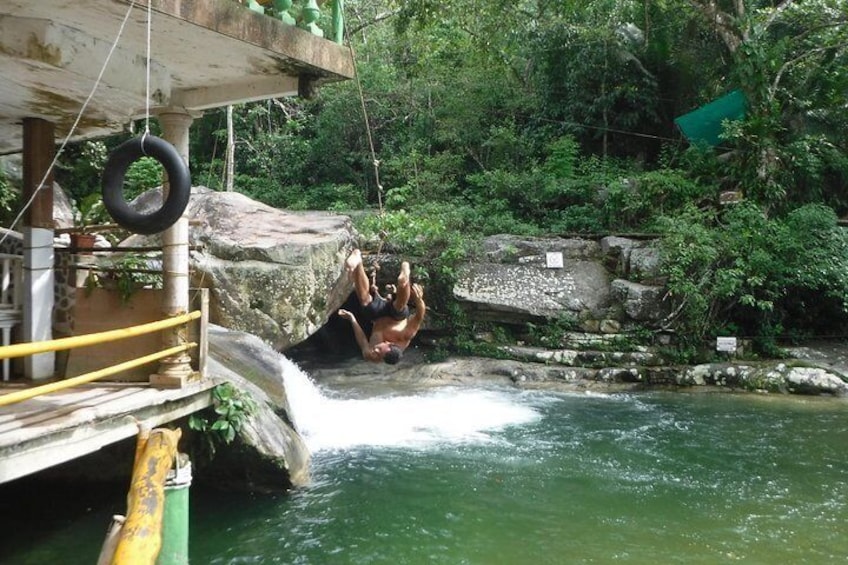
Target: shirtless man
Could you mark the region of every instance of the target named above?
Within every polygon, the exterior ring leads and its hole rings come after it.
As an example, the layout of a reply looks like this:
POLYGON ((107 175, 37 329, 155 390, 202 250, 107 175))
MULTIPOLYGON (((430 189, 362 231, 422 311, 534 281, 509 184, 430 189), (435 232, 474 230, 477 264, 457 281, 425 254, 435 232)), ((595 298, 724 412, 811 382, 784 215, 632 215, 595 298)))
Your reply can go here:
POLYGON ((398 363, 404 351, 418 331, 423 321, 426 307, 423 298, 423 288, 417 284, 410 284, 410 267, 408 262, 403 262, 397 280, 393 301, 388 301, 372 290, 368 277, 365 271, 360 250, 354 249, 345 263, 345 268, 354 285, 357 297, 364 310, 366 316, 373 321, 373 329, 369 340, 354 315, 350 311, 343 309, 338 310, 339 316, 350 321, 353 330, 364 359, 373 362, 383 361, 389 364, 398 363), (407 304, 411 295, 415 300, 415 312, 411 317, 407 304))

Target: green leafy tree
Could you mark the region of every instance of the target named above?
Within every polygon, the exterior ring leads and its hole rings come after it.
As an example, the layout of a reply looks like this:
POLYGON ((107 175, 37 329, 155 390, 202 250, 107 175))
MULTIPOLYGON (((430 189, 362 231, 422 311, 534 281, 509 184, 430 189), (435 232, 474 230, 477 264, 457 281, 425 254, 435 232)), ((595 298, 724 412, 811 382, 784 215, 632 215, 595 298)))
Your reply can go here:
MULTIPOLYGON (((846 283, 838 276, 840 239, 830 220, 848 213, 848 112, 844 112, 848 77, 844 0, 691 0, 441 1, 351 0, 346 3, 348 38, 357 60, 357 80, 324 85, 314 100, 280 99, 235 107, 236 189, 276 207, 367 211, 358 225, 366 235, 394 251, 420 256, 447 285, 457 261, 479 236, 505 232, 533 235, 574 233, 596 234, 660 230, 664 235, 670 292, 678 309, 670 322, 695 337, 730 327, 756 335, 774 336, 815 326, 813 303, 832 307, 815 318, 841 324, 840 294, 846 283), (719 148, 688 147, 673 119, 739 87, 749 100, 746 120, 726 124, 719 148), (717 207, 720 192, 741 191, 747 201, 729 208, 717 207), (807 266, 816 263, 829 265, 826 275, 807 266), (808 233, 825 234, 815 246, 808 233)), ((222 187, 224 126, 221 112, 212 112, 195 122, 191 153, 195 178, 215 188, 222 187)))
POLYGON ((784 218, 769 218, 751 201, 734 205, 719 213, 690 206, 677 215, 662 218, 659 223, 663 230, 663 270, 668 279, 669 296, 675 303, 675 309, 669 323, 684 335, 696 340, 732 329, 768 345, 778 338, 806 328, 844 327, 848 318, 848 241, 832 210, 820 205, 807 205, 793 211, 784 218), (807 315, 797 316, 816 302, 827 306, 814 310, 821 317, 814 322, 807 315))
POLYGON ((690 2, 713 27, 726 46, 731 62, 729 70, 736 83, 749 97, 749 117, 743 122, 727 130, 726 139, 738 148, 728 161, 728 172, 737 180, 738 186, 765 209, 788 209, 801 203, 823 201, 845 212, 845 197, 841 188, 848 177, 845 155, 846 141, 844 112, 839 112, 848 84, 848 14, 840 0, 784 1, 776 3, 738 0, 731 11, 724 11, 714 2, 703 0, 690 2))

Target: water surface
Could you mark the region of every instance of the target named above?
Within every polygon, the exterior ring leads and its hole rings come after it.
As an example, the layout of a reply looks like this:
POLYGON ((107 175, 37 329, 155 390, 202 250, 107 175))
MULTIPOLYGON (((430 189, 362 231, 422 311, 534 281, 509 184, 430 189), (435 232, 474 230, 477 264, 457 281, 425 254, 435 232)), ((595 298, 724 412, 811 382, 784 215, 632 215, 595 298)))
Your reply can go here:
MULTIPOLYGON (((841 563, 848 559, 848 538, 842 530, 848 516, 848 405, 841 401, 720 394, 573 394, 456 388, 366 396, 354 386, 341 393, 302 397, 297 383, 288 383, 293 402, 310 410, 296 414, 315 453, 313 485, 281 499, 252 501, 252 516, 228 536, 192 548, 195 559, 205 563, 610 563, 687 563, 746 562, 841 563)), ((234 503, 205 499, 195 532, 209 541, 216 524, 224 523, 234 503)))
MULTIPOLYGON (((268 496, 214 493, 192 488, 191 552, 192 564, 368 564, 705 563, 844 563, 848 558, 848 403, 837 400, 725 394, 573 394, 477 388, 391 390, 382 385, 323 392, 299 377, 286 379, 295 417, 313 451, 313 484, 286 495, 268 496)), ((59 517, 41 535, 4 543, 0 563, 94 563, 110 514, 123 509, 112 500, 105 500, 63 522, 59 517)))

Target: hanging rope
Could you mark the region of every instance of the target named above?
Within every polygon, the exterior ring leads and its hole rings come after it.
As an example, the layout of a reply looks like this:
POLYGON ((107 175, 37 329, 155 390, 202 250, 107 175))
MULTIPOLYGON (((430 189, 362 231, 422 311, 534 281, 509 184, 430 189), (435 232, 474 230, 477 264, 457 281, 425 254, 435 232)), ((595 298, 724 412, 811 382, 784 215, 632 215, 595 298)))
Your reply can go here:
POLYGON ((358 91, 366 130, 366 134, 373 166, 379 207, 381 219, 384 213, 382 201, 382 188, 379 175, 379 168, 380 162, 377 158, 364 96, 360 78, 358 71, 358 67, 354 49, 352 43, 346 29, 346 37, 353 64, 354 72, 354 76, 358 91))
POLYGON ((142 153, 147 156, 145 149, 145 140, 150 134, 150 94, 151 40, 152 16, 152 2, 148 0, 147 5, 146 40, 146 56, 145 89, 145 129, 141 141, 142 153))
POLYGON ((345 35, 353 64, 355 83, 356 83, 362 111, 366 131, 366 135, 369 146, 376 185, 379 210, 379 242, 378 249, 374 257, 371 261, 371 276, 372 284, 375 284, 377 271, 381 268, 379 265, 383 247, 388 236, 387 232, 384 228, 385 214, 383 206, 382 195, 383 187, 380 181, 380 175, 379 170, 380 162, 377 158, 363 90, 358 70, 358 66, 355 51, 347 29, 345 29, 345 35))
MULTIPOLYGON (((68 132, 41 180, 30 198, 25 204, 20 212, 15 218, 7 230, 13 230, 29 208, 31 207, 39 191, 45 188, 45 183, 55 167, 66 146, 71 138, 95 93, 101 81, 107 67, 123 33, 129 18, 135 5, 135 0, 132 0, 125 15, 114 41, 100 71, 93 87, 83 104, 74 122, 68 132)), ((6 231, 0 239, 0 245, 6 240, 10 232, 6 231)))

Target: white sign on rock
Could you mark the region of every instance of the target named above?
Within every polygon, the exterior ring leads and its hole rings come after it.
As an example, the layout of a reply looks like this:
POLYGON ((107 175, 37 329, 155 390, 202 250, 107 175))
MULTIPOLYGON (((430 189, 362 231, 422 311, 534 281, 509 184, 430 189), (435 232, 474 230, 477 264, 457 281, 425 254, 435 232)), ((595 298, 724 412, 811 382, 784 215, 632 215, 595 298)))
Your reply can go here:
POLYGON ((563 268, 564 264, 563 261, 563 256, 562 252, 546 252, 546 264, 547 268, 563 268))
POLYGON ((726 352, 735 353, 737 348, 737 337, 716 337, 716 350, 720 352, 726 352))

